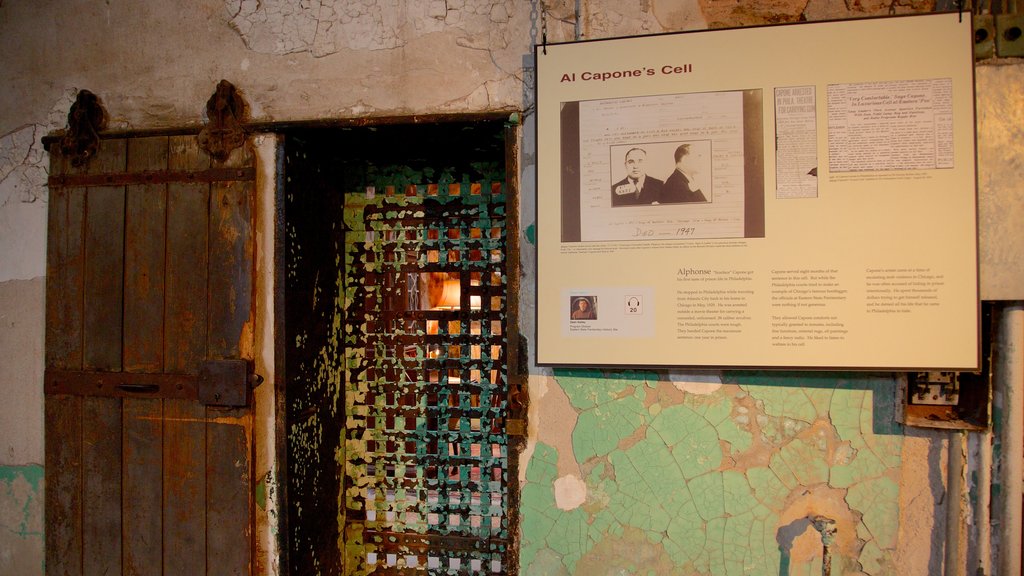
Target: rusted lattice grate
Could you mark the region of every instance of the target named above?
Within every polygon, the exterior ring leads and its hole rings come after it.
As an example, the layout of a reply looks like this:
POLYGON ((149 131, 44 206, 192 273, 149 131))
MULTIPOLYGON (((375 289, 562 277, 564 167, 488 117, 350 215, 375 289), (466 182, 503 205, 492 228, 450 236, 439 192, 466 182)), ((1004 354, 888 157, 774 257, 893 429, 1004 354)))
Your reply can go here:
POLYGON ((509 537, 507 476, 508 446, 504 429, 508 403, 505 356, 506 338, 505 198, 502 183, 464 183, 372 189, 346 205, 346 270, 346 426, 344 496, 346 574, 497 574, 505 572, 509 537))

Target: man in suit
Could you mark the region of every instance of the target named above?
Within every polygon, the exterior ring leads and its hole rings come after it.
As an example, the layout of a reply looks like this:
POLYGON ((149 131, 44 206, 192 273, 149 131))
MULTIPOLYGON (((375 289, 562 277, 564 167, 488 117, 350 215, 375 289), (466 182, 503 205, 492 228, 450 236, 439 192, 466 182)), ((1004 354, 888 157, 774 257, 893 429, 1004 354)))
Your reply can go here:
POLYGON ((625 156, 626 178, 612 185, 612 207, 650 204, 659 200, 664 183, 660 180, 646 175, 645 159, 647 154, 645 150, 635 147, 628 150, 625 156))
POLYGON ((676 148, 674 156, 676 164, 676 168, 670 176, 665 181, 659 203, 664 204, 670 203, 707 202, 706 198, 692 178, 696 167, 693 164, 689 144, 683 144, 676 148))

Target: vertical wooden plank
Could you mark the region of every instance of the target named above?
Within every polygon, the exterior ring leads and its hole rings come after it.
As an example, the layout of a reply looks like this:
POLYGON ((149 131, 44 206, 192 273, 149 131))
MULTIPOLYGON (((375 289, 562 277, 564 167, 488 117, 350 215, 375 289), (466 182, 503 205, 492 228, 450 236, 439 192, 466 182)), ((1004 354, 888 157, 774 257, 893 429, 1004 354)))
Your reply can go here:
POLYGON ((122 546, 122 501, 121 466, 122 448, 121 409, 119 398, 84 397, 82 401, 82 496, 85 509, 82 522, 83 576, 121 574, 122 546))
MULTIPOLYGON (((83 345, 83 364, 86 369, 119 371, 121 367, 123 293, 125 187, 94 187, 88 189, 86 197, 83 345)), ((99 151, 88 167, 88 173, 122 172, 125 167, 125 139, 101 140, 99 151)))
MULTIPOLYGON (((51 576, 81 573, 82 552, 81 531, 82 524, 81 459, 81 398, 63 395, 47 395, 45 399, 45 453, 44 460, 47 488, 45 492, 45 559, 46 573, 51 576)), ((80 369, 82 362, 82 313, 84 189, 52 188, 49 198, 46 299, 46 369, 80 369)), ((70 165, 55 148, 51 156, 51 174, 58 175, 68 174, 70 165)))
MULTIPOLYGON (((124 370, 131 372, 159 372, 163 370, 163 351, 166 214, 166 184, 128 186, 125 215, 124 349, 124 370)), ((123 441, 124 474, 123 515, 124 529, 123 575, 162 574, 163 405, 161 400, 126 398, 124 402, 123 441)), ((127 166, 129 172, 157 171, 165 169, 167 164, 168 143, 167 137, 134 138, 128 141, 127 166)))
MULTIPOLYGON (((252 352, 253 276, 253 205, 254 184, 250 182, 215 183, 211 187, 210 237, 210 269, 215 272, 209 279, 210 312, 209 327, 209 353, 211 358, 227 358, 252 357, 252 352)), ((252 162, 251 156, 237 159, 239 163, 252 162)))
MULTIPOLYGON (((124 333, 124 371, 159 372, 163 367, 164 265, 165 254, 166 184, 130 185, 127 190, 125 234, 124 333)), ((131 138, 128 149, 128 172, 156 171, 165 169, 167 164, 168 137, 131 138)))
MULTIPOLYGON (((124 221, 125 187, 94 187, 86 190, 83 338, 83 369, 121 371, 124 252, 124 221)), ((83 575, 121 573, 122 537, 122 419, 120 399, 91 397, 82 400, 82 495, 84 508, 82 525, 83 575)), ((94 174, 121 172, 125 167, 125 139, 101 140, 98 153, 87 166, 87 172, 94 174)))
MULTIPOLYGON (((173 183, 168 188, 166 300, 165 305, 165 346, 164 355, 166 368, 169 372, 196 373, 207 352, 207 305, 209 185, 173 183)), ((169 168, 173 170, 197 170, 210 167, 208 157, 200 150, 194 136, 176 136, 169 139, 169 168)))
MULTIPOLYGON (((252 358, 253 270, 254 251, 253 220, 254 182, 232 182, 211 185, 210 236, 210 267, 209 296, 210 308, 208 354, 212 358, 252 358)), ((208 558, 217 560, 222 574, 242 575, 251 573, 253 507, 251 482, 253 461, 252 414, 249 408, 232 409, 208 408, 208 446, 207 510, 208 558)), ((226 166, 251 166, 253 161, 248 145, 233 153, 226 166)))
MULTIPOLYGON (((46 367, 56 369, 82 369, 83 291, 85 189, 54 187, 49 196, 46 295, 46 367)), ((51 173, 57 177, 75 171, 54 146, 51 158, 51 173)))
MULTIPOLYGON (((208 185, 172 184, 168 186, 164 371, 175 373, 195 373, 207 350, 207 243, 209 195, 208 185)), ((195 401, 164 400, 163 515, 163 574, 206 574, 206 441, 205 408, 195 401)), ((173 170, 192 170, 209 167, 208 157, 200 151, 194 136, 170 137, 168 167, 173 170)))
POLYGON ((123 518, 124 528, 123 547, 123 575, 161 575, 163 530, 162 519, 163 404, 160 399, 124 399, 123 445, 124 471, 123 518))
POLYGON ((82 458, 81 449, 82 397, 61 395, 63 396, 47 396, 45 403, 45 438, 46 444, 44 461, 46 481, 45 500, 45 562, 46 574, 50 576, 76 575, 82 573, 82 458))
POLYGON ((211 408, 206 409, 209 420, 207 428, 207 549, 208 563, 216 568, 216 575, 249 575, 251 571, 252 539, 252 503, 251 492, 252 470, 252 445, 251 440, 252 418, 250 409, 211 408))

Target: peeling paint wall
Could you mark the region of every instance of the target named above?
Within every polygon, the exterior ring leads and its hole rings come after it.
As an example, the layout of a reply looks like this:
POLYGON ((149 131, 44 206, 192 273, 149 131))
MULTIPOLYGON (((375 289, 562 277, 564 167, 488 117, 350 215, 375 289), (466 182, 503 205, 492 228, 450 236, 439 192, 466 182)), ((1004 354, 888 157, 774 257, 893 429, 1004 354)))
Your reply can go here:
POLYGON ((833 519, 838 527, 833 564, 841 573, 894 574, 899 563, 900 496, 904 430, 893 421, 894 380, 882 376, 726 374, 721 381, 690 381, 677 375, 652 372, 555 371, 551 377, 531 380, 533 444, 523 496, 523 564, 525 574, 606 574, 631 573, 738 574, 815 574, 821 571, 821 539, 810 520, 819 515, 833 519))
MULTIPOLYGON (((42 401, 44 280, 40 277, 27 280, 0 279, 0 400, 0 517, 0 574, 19 574, 29 575, 41 573, 43 558, 43 467, 43 418, 42 401)), ((26 235, 41 236, 37 231, 23 230, 26 235)), ((8 245, 0 241, 0 251, 6 251, 8 245)), ((18 254, 11 254, 7 261, 18 260, 18 254)), ((2 215, 0 216, 0 237, 3 233, 2 215)), ((0 184, 1 196, 7 182, 0 184)), ((0 272, 8 270, 0 264, 0 272)), ((6 209, 0 206, 0 215, 6 209)))
MULTIPOLYGON (((254 120, 277 121, 487 111, 525 111, 521 158, 522 286, 533 286, 535 223, 531 51, 546 27, 549 42, 575 38, 574 0, 520 0, 328 0, 316 2, 236 0, 40 3, 0 1, 3 90, 0 94, 0 356, 0 573, 37 574, 42 572, 42 350, 46 156, 38 139, 62 124, 76 90, 85 87, 100 95, 116 129, 200 124, 204 104, 220 78, 229 79, 246 94, 254 120)), ((941 571, 944 524, 946 433, 910 431, 893 424, 894 384, 889 375, 861 375, 552 371, 530 367, 530 439, 522 460, 521 562, 523 574, 716 573, 814 574, 820 564, 820 541, 807 515, 826 514, 839 524, 836 565, 851 574, 933 574, 941 571)), ((979 148, 983 227, 1000 235, 982 238, 983 294, 989 281, 999 294, 1020 294, 1020 236, 998 216, 1020 212, 1020 71, 1019 60, 978 67, 980 138, 1000 145, 979 148)), ((932 10, 931 1, 846 0, 582 0, 581 38, 886 14, 932 10)), ((259 509, 272 514, 278 474, 267 461, 259 472, 259 509)), ((532 335, 533 295, 520 295, 521 333, 532 335)), ((267 573, 276 573, 273 557, 259 563, 267 573)))
POLYGON ((25 575, 42 573, 43 565, 43 491, 43 468, 39 465, 27 466, 0 466, 0 574, 25 575))

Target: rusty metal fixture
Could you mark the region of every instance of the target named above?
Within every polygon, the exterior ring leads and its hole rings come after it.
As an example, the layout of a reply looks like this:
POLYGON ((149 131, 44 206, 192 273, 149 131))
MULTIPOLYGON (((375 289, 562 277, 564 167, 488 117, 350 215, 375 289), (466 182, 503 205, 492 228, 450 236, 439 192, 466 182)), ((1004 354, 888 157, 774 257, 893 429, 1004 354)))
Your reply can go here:
POLYGON ((832 561, 831 550, 831 546, 835 544, 837 529, 835 520, 821 515, 817 515, 810 518, 813 527, 820 533, 823 547, 822 568, 822 576, 831 576, 831 565, 832 561))
POLYGON ((237 168, 220 167, 194 171, 175 170, 132 172, 117 172, 101 174, 65 174, 51 175, 48 179, 48 185, 52 187, 74 187, 119 186, 178 183, 207 183, 253 181, 255 177, 255 169, 251 167, 237 168))
POLYGON ((206 107, 208 121, 198 136, 199 146, 214 159, 222 162, 226 160, 232 151, 244 144, 245 134, 243 126, 247 108, 245 101, 232 84, 226 80, 221 80, 218 84, 214 93, 207 102, 206 107))
POLYGON ((245 359, 206 360, 200 365, 198 374, 184 374, 87 371, 45 370, 44 389, 45 394, 130 398, 195 399, 205 405, 241 407, 248 406, 251 401, 250 390, 261 384, 263 377, 253 373, 253 364, 245 359))
POLYGON ((98 97, 90 91, 82 89, 78 92, 77 96, 68 113, 68 127, 60 141, 61 153, 69 158, 72 166, 79 167, 88 162, 98 149, 99 141, 99 132, 105 128, 107 115, 98 97))

